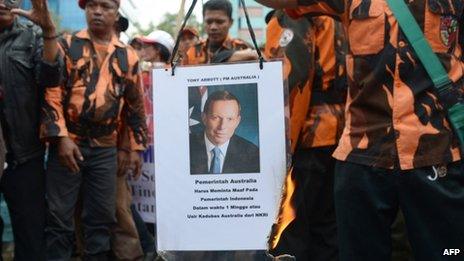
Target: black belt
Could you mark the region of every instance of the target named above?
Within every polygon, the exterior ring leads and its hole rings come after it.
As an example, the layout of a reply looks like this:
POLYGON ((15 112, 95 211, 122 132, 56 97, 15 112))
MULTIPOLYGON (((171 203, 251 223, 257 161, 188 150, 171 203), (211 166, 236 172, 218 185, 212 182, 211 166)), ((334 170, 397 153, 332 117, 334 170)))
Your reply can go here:
POLYGON ((115 123, 109 124, 85 123, 85 124, 76 123, 72 122, 68 122, 67 125, 68 130, 72 133, 76 134, 82 137, 97 138, 110 135, 117 129, 118 124, 115 123))

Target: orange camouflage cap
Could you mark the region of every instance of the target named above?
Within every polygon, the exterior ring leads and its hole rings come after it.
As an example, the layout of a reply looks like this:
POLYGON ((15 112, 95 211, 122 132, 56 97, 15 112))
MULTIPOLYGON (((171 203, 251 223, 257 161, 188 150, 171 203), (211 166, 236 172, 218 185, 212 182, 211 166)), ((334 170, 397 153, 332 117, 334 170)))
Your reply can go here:
POLYGON ((181 35, 188 34, 190 34, 194 36, 199 37, 199 33, 197 29, 191 26, 187 26, 181 31, 181 35))

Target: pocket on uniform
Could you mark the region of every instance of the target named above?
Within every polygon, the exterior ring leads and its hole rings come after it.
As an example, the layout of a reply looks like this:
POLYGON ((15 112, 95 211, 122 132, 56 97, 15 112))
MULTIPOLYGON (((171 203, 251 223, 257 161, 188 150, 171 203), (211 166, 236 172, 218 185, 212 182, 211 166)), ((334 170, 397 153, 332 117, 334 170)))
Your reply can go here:
POLYGON ((424 20, 424 33, 434 52, 441 53, 449 52, 450 49, 454 48, 458 40, 459 23, 457 18, 461 17, 463 4, 461 0, 428 0, 424 20))
POLYGON ((9 53, 9 56, 11 60, 12 60, 20 66, 24 67, 27 69, 32 69, 34 65, 31 60, 27 53, 26 53, 23 51, 16 51, 14 50, 9 53))
POLYGON ((376 54, 384 48, 385 34, 385 3, 380 0, 372 0, 370 1, 354 0, 350 7, 350 20, 348 30, 350 48, 353 55, 367 55, 376 54))

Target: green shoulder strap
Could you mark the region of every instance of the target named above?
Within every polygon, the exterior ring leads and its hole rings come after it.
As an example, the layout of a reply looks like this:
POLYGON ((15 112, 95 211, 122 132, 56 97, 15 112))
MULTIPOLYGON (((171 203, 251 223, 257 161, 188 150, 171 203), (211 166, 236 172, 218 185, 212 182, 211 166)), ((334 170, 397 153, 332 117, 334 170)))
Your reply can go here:
MULTIPOLYGON (((446 71, 437 56, 432 49, 408 7, 403 0, 386 0, 390 8, 397 20, 402 30, 415 51, 420 60, 439 92, 442 91, 446 92, 446 89, 450 88, 452 83, 446 71)), ((464 156, 464 103, 456 103, 448 109, 448 118, 455 131, 455 133, 459 138, 461 146, 461 152, 464 156)))
POLYGON ((402 30, 406 36, 433 82, 435 87, 439 89, 448 85, 451 83, 447 73, 425 37, 416 20, 403 0, 386 0, 390 8, 397 20, 402 30))

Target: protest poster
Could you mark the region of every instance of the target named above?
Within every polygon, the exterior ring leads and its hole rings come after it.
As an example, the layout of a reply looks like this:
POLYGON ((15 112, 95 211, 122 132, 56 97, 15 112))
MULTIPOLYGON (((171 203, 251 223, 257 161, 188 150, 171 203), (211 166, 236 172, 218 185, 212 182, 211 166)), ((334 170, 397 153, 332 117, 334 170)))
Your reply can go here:
POLYGON ((153 146, 151 143, 148 148, 142 154, 143 163, 142 168, 142 173, 140 177, 136 180, 130 175, 128 175, 128 181, 130 188, 132 196, 132 203, 137 211, 140 215, 144 222, 149 223, 156 223, 155 200, 155 172, 154 155, 153 146))
POLYGON ((257 63, 200 66, 176 68, 174 77, 170 69, 160 69, 153 72, 154 78, 155 158, 157 241, 157 251, 259 250, 266 249, 266 242, 278 210, 283 182, 286 172, 285 104, 281 62, 266 62, 262 71, 257 63))
POLYGON ((154 143, 153 136, 154 130, 153 107, 153 89, 152 70, 143 70, 142 75, 142 80, 144 91, 144 104, 146 115, 146 119, 148 131, 148 146, 146 150, 142 152, 142 158, 143 162, 141 175, 137 180, 131 175, 127 175, 132 197, 132 203, 143 220, 147 223, 156 223, 155 212, 155 176, 154 153, 154 143))

